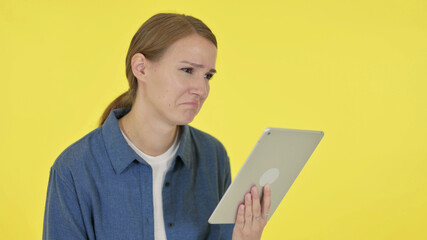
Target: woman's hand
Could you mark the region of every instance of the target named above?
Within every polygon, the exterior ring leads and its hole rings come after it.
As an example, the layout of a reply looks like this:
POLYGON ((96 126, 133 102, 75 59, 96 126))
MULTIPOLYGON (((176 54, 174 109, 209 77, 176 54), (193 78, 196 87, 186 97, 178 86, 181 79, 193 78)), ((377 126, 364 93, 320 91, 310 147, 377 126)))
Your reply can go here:
POLYGON ((268 216, 271 204, 271 190, 268 184, 263 187, 263 195, 262 202, 260 202, 260 196, 257 187, 253 186, 250 191, 250 193, 245 194, 244 199, 245 197, 244 205, 243 203, 239 205, 232 239, 235 240, 257 240, 261 239, 262 232, 268 221, 268 216))

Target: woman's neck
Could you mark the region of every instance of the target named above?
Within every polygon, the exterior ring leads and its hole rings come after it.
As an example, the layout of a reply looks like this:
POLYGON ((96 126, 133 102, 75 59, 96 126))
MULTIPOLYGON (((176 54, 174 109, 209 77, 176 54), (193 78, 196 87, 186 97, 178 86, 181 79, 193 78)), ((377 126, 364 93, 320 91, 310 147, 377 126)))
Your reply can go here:
POLYGON ((178 132, 178 126, 169 125, 152 118, 152 115, 143 113, 141 106, 136 106, 134 105, 129 113, 119 119, 119 126, 130 141, 139 149, 147 155, 156 156, 160 155, 167 151, 172 145, 178 132))

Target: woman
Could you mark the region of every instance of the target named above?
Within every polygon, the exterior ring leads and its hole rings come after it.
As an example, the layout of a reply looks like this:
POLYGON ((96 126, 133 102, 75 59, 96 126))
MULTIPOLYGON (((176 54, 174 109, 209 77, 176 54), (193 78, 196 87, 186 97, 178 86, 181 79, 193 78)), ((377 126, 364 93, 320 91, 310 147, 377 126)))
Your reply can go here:
POLYGON ((126 72, 130 88, 109 105, 101 119, 101 126, 66 149, 57 159, 51 169, 46 206, 43 239, 238 239, 260 239, 263 229, 266 225, 271 193, 268 185, 264 188, 262 204, 255 186, 245 196, 244 203, 239 206, 235 225, 209 225, 207 220, 231 182, 230 167, 227 154, 221 143, 211 136, 187 125, 198 113, 209 93, 209 81, 215 73, 217 46, 215 37, 208 27, 199 20, 190 16, 174 14, 157 14, 145 22, 133 37, 126 59, 126 72))

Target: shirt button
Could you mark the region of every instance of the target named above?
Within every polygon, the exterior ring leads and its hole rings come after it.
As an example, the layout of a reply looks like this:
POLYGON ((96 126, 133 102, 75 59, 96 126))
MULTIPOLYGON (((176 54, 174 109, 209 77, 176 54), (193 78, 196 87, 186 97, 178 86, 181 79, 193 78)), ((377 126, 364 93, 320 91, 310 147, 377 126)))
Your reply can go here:
POLYGON ((171 186, 170 185, 170 182, 166 182, 165 185, 167 187, 171 186))
POLYGON ((169 227, 173 227, 174 225, 172 222, 168 224, 169 227))

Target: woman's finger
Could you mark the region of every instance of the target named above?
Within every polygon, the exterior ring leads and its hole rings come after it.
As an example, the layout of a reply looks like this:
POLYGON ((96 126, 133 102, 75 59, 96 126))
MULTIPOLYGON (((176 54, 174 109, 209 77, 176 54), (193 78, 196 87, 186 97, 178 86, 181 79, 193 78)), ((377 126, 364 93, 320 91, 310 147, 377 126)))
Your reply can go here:
POLYGON ((235 227, 236 227, 241 230, 243 229, 245 221, 244 217, 245 215, 245 206, 244 204, 240 204, 238 208, 238 210, 236 218, 236 222, 235 227))
POLYGON ((262 210, 262 218, 267 221, 271 205, 271 189, 269 184, 268 184, 263 187, 262 210))
POLYGON ((251 228, 252 224, 252 216, 253 218, 252 211, 252 197, 250 193, 247 193, 245 196, 245 219, 244 228, 251 228))
POLYGON ((253 219, 255 221, 259 221, 261 218, 261 212, 260 199, 258 191, 258 188, 255 186, 254 185, 251 189, 252 201, 253 219))

